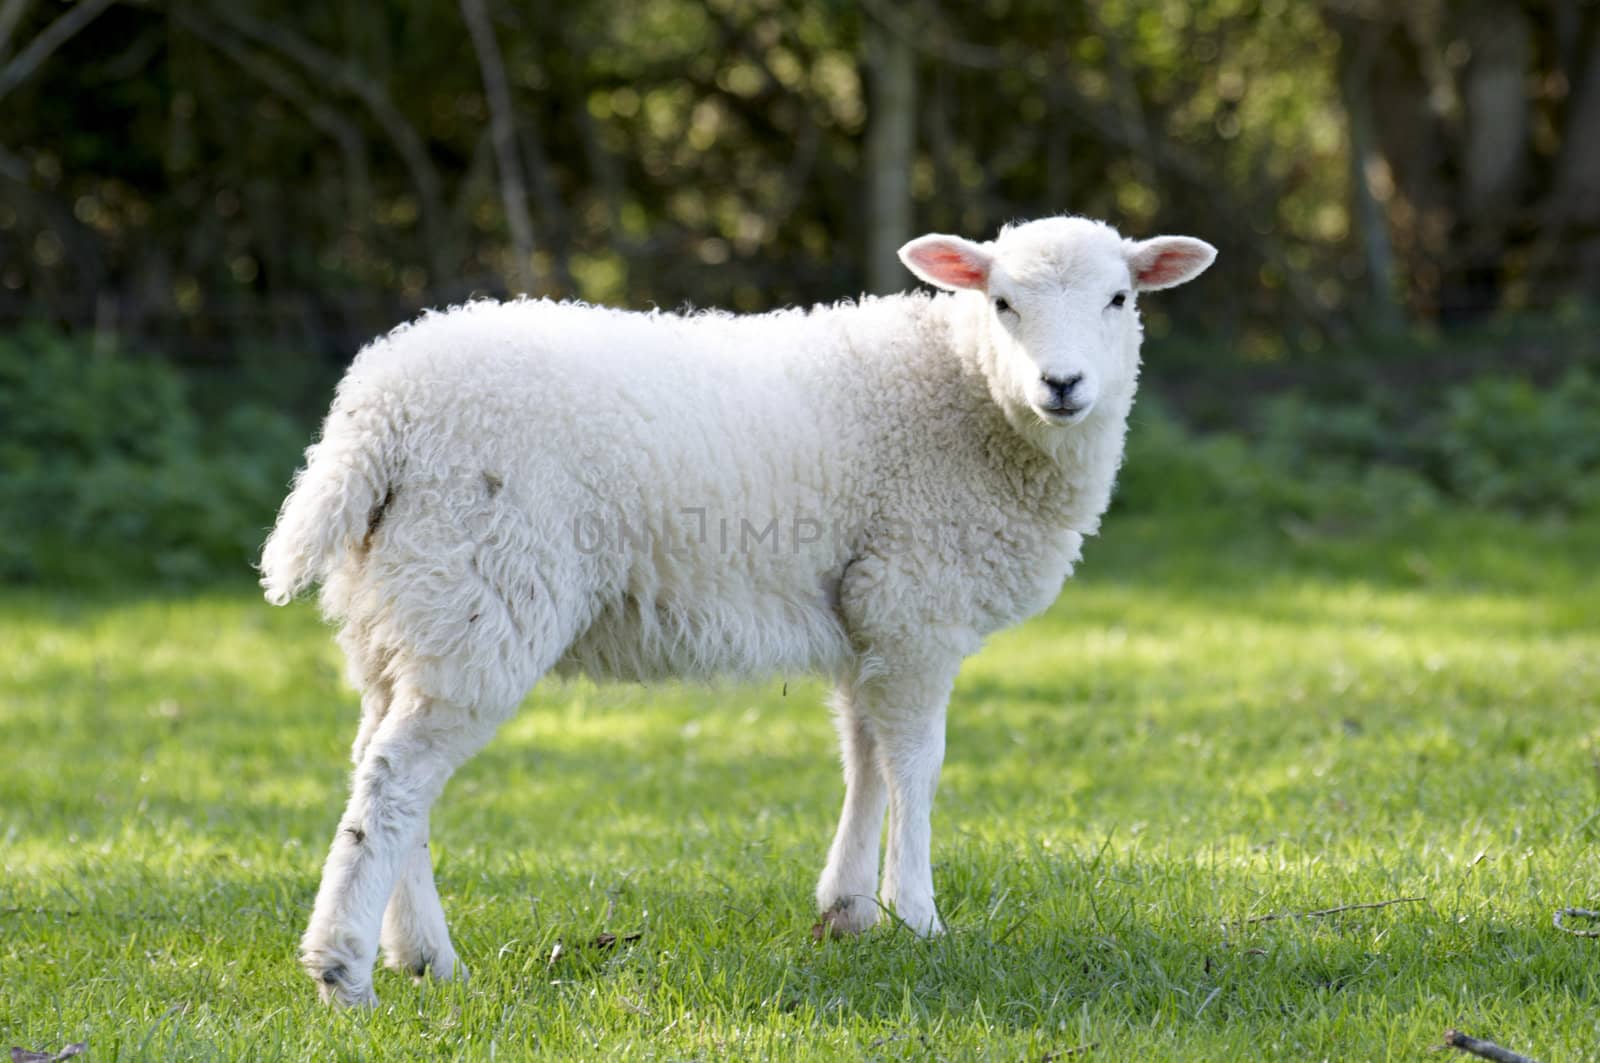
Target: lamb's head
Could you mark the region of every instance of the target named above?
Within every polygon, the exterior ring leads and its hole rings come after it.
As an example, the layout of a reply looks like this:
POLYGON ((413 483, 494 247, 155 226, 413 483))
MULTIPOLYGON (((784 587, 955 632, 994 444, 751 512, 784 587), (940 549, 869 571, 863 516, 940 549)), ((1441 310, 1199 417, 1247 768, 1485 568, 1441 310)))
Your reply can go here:
POLYGON ((1184 284, 1208 267, 1217 253, 1209 243, 1188 237, 1162 236, 1142 241, 1126 240, 1104 223, 1076 217, 1056 217, 1004 228, 996 240, 979 243, 940 233, 917 238, 900 249, 901 260, 921 279, 972 300, 991 389, 1013 420, 1022 417, 1051 426, 1069 426, 1085 420, 1099 401, 1121 398, 1124 411, 1136 382, 1141 331, 1136 304, 1137 292, 1184 284))

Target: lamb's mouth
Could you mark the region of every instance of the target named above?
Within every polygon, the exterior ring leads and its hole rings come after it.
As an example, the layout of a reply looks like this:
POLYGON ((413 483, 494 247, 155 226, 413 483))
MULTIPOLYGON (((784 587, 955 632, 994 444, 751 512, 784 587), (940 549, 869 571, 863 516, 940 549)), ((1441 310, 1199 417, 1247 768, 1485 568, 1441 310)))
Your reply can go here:
POLYGON ((1055 426, 1064 426, 1078 423, 1084 419, 1092 404, 1065 404, 1058 406, 1045 406, 1034 404, 1033 408, 1038 417, 1047 424, 1055 426))

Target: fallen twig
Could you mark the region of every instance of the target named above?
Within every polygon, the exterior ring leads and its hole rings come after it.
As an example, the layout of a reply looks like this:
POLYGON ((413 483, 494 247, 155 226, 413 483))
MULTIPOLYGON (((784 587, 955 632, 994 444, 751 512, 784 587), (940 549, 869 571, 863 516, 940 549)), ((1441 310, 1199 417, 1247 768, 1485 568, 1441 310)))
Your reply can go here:
POLYGON ((1600 928, 1584 930, 1569 927, 1564 924, 1564 918, 1568 916, 1579 918, 1600 920, 1600 911, 1585 908, 1567 907, 1556 911, 1553 917, 1553 924, 1557 929, 1574 936, 1593 938, 1600 937, 1600 928))
POLYGON ((597 935, 590 944, 594 948, 603 950, 612 948, 619 943, 630 944, 642 939, 642 931, 638 931, 619 935, 609 932, 603 932, 597 935))
POLYGON ((1470 1036, 1454 1029, 1449 1029, 1444 1035, 1444 1045, 1471 1054, 1500 1063, 1537 1063, 1531 1058, 1505 1048, 1493 1042, 1470 1036))
POLYGON ((58 1053, 32 1051, 14 1046, 10 1050, 11 1063, 58 1063, 83 1054, 87 1049, 87 1042, 79 1042, 67 1045, 58 1053))
POLYGON ((1248 925, 1290 918, 1311 918, 1327 916, 1353 910, 1376 909, 1402 904, 1426 901, 1425 897, 1401 897, 1382 901, 1342 905, 1318 910, 1299 912, 1278 912, 1242 920, 1242 924, 1248 925))
MULTIPOLYGON (((602 932, 586 943, 588 947, 601 951, 613 949, 620 944, 631 944, 642 939, 642 930, 619 935, 611 932, 602 932)), ((559 938, 553 946, 547 960, 547 966, 553 966, 569 951, 559 938)), ((503 955, 509 944, 500 950, 503 955)))
POLYGON ((1052 1061, 1076 1055, 1088 1053, 1098 1047, 1098 1042, 1091 1042, 1064 1049, 1045 1053, 1041 1058, 1040 1063, 1052 1063, 1052 1061))

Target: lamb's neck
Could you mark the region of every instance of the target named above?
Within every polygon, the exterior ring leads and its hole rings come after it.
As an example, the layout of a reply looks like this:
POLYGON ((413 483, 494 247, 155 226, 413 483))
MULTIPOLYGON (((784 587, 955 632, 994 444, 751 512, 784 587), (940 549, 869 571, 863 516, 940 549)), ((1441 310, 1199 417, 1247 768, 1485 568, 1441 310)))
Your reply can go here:
POLYGON ((997 381, 1003 380, 982 314, 987 313, 987 302, 942 294, 928 303, 928 313, 938 324, 960 368, 963 394, 971 396, 970 419, 993 466, 1015 485, 1018 508, 1032 512, 1047 527, 1093 535, 1107 506, 1122 457, 1127 423, 1133 396, 1131 387, 1126 393, 1105 395, 1082 423, 1068 427, 1049 426, 1002 391, 997 381))
POLYGON ((1068 428, 1049 430, 1052 437, 1047 448, 1059 477, 1056 491, 1052 493, 1053 515, 1061 526, 1088 536, 1098 532, 1101 518, 1109 504, 1117 473, 1123 458, 1127 423, 1132 398, 1131 394, 1121 397, 1105 397, 1082 423, 1068 428))

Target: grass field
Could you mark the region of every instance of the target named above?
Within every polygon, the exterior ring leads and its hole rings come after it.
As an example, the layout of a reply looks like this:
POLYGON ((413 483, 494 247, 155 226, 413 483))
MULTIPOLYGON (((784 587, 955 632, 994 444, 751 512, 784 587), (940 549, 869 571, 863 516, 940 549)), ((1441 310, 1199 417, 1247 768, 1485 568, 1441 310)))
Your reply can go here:
POLYGON ((438 882, 471 982, 429 987, 380 971, 375 1014, 326 1011, 293 958, 339 809, 357 706, 311 605, 271 611, 246 585, 187 597, 5 593, 0 610, 0 1042, 39 1050, 87 1040, 91 1059, 645 1058, 1424 1059, 1452 1025, 1549 1061, 1600 1057, 1600 943, 1553 929, 1554 909, 1600 902, 1600 529, 1444 515, 1388 534, 1236 529, 1199 514, 1188 522, 1116 514, 1054 609, 969 661, 951 705, 949 754, 935 820, 935 878, 950 934, 930 943, 884 927, 860 940, 813 944, 811 896, 842 792, 820 686, 808 680, 718 690, 549 685, 453 783, 433 819, 438 882), (1261 917, 1415 897, 1413 901, 1316 917, 1261 917), (638 939, 597 948, 602 932, 638 939))

